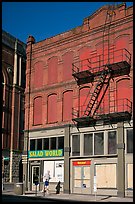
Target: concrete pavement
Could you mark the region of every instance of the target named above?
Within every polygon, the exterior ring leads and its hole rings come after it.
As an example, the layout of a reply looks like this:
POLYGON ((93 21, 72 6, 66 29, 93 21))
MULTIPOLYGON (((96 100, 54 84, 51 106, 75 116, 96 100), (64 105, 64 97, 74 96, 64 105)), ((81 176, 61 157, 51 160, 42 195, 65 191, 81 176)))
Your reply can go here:
MULTIPOLYGON (((59 193, 61 194, 57 194, 54 192, 50 192, 49 194, 45 194, 39 191, 38 190, 37 195, 35 191, 28 191, 30 192, 25 192, 25 194, 19 196, 27 196, 38 197, 44 199, 42 198, 53 199, 66 201, 73 200, 71 201, 76 201, 81 202, 79 201, 88 202, 133 202, 133 197, 124 197, 126 198, 110 196, 96 195, 95 197, 95 195, 73 194, 68 194, 61 192, 59 193)), ((12 190, 6 189, 8 190, 3 190, 2 194, 16 195, 13 189, 12 190)))

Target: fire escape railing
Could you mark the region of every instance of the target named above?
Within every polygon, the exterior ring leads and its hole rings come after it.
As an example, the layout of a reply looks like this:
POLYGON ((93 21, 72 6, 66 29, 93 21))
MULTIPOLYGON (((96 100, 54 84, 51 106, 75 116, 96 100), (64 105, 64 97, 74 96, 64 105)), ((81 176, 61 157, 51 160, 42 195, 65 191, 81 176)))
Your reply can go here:
MULTIPOLYGON (((106 91, 109 85, 110 79, 121 75, 127 75, 130 73, 131 61, 131 54, 127 51, 129 50, 122 48, 124 49, 114 50, 109 52, 109 54, 102 56, 104 55, 98 55, 85 60, 79 61, 73 64, 73 74, 72 74, 77 82, 78 85, 86 83, 89 83, 94 81, 94 85, 95 87, 93 92, 91 96, 89 93, 89 99, 90 99, 87 105, 84 105, 77 108, 73 108, 73 112, 72 113, 73 117, 73 121, 79 121, 79 116, 82 120, 82 118, 93 118, 93 119, 98 116, 99 118, 99 108, 102 101, 104 97, 106 91), (103 91, 102 95, 102 96, 99 101, 98 98, 101 91, 102 89, 103 91), (95 77, 96 78, 96 82, 98 83, 95 83, 95 77), (103 90, 103 87, 106 88, 103 90)), ((117 107, 121 107, 122 106, 119 101, 118 104, 113 104, 118 108, 113 112, 119 112, 120 109, 117 107)), ((123 99, 129 101, 127 102, 131 104, 129 106, 130 110, 132 108, 132 104, 131 103, 128 99, 123 99)), ((123 107, 123 109, 121 112, 126 112, 123 107)), ((127 112, 132 113, 128 109, 127 112)), ((122 102, 124 108, 125 106, 123 101, 123 103, 122 102)), ((105 111, 102 115, 106 114, 105 111)), ((110 111, 109 114, 111 113, 110 111)))

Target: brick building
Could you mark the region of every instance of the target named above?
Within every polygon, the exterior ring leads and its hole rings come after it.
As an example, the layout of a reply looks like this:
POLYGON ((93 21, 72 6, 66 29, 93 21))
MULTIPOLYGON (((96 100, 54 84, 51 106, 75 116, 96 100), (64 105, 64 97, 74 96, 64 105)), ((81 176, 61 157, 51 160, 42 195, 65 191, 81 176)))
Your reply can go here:
POLYGON ((2 121, 2 148, 3 164, 4 182, 17 182, 22 181, 22 174, 23 176, 22 167, 22 159, 21 159, 23 148, 24 142, 23 138, 24 132, 23 134, 24 126, 24 93, 25 85, 26 55, 26 44, 17 39, 10 34, 2 30, 2 90, 3 98, 2 121))
POLYGON ((84 19, 83 24, 71 30, 36 43, 33 36, 28 36, 26 52, 27 56, 25 102, 25 125, 23 162, 24 182, 27 189, 35 190, 34 179, 34 174, 38 175, 39 179, 38 189, 42 191, 43 179, 43 175, 49 170, 51 175, 50 184, 50 189, 54 190, 57 181, 62 181, 62 190, 68 193, 99 194, 124 196, 133 194, 133 119, 132 115, 133 87, 133 7, 126 7, 126 4, 114 6, 104 5, 90 16, 84 19))

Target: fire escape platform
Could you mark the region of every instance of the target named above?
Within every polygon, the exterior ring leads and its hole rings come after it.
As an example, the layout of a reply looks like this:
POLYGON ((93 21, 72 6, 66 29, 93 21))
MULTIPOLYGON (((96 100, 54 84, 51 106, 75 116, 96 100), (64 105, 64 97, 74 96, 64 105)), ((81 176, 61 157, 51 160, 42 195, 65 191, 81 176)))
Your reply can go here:
POLYGON ((107 66, 111 71, 112 77, 115 77, 123 75, 128 75, 130 73, 130 69, 131 65, 126 61, 123 61, 115 63, 111 64, 108 64, 107 66))
POLYGON ((94 79, 94 75, 88 70, 84 70, 82 71, 73 73, 72 75, 77 79, 77 84, 80 85, 86 83, 92 82, 94 79))
POLYGON ((112 124, 117 122, 130 121, 131 119, 131 113, 127 111, 123 112, 119 112, 111 113, 107 114, 97 115, 93 117, 88 116, 84 117, 74 118, 73 121, 77 122, 77 127, 87 127, 95 125, 99 125, 104 124, 102 125, 112 124))

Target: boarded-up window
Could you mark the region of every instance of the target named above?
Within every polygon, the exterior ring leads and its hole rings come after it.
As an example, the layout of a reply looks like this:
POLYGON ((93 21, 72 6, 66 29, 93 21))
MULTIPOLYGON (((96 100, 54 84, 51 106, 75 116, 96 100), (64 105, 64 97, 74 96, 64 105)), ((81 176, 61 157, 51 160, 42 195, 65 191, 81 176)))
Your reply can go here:
POLYGON ((97 188, 116 188, 116 164, 96 164, 96 176, 97 184, 97 188))
POLYGON ((57 73, 58 65, 58 61, 57 57, 54 57, 48 60, 48 84, 52 84, 57 82, 57 73))
POLYGON ((72 77, 72 70, 73 56, 73 52, 70 52, 66 53, 63 57, 63 81, 66 80, 70 80, 72 77))
POLYGON ((90 55, 91 49, 88 47, 84 47, 80 49, 80 55, 79 53, 80 57, 79 55, 80 59, 80 62, 81 60, 80 65, 80 70, 86 70, 90 69, 88 65, 90 65, 87 59, 91 58, 90 57, 90 55))
POLYGON ((84 113, 84 111, 85 111, 90 99, 90 88, 88 87, 82 87, 84 88, 80 89, 80 115, 81 117, 84 113))
POLYGON ((130 85, 130 80, 128 79, 123 79, 117 82, 117 102, 116 100, 117 104, 117 112, 123 112, 127 110, 129 110, 128 103, 129 102, 125 99, 127 99, 131 101, 131 94, 132 96, 130 85))
POLYGON ((34 99, 34 108, 33 106, 34 112, 34 120, 33 118, 34 122, 33 120, 34 125, 37 125, 42 124, 42 97, 38 97, 34 99))
POLYGON ((52 123, 57 122, 57 95, 55 94, 51 94, 53 95, 49 95, 48 98, 48 123, 52 123))
POLYGON ((35 88, 39 88, 43 86, 43 63, 41 62, 39 62, 35 64, 34 69, 35 70, 34 73, 34 86, 35 88))
POLYGON ((128 181, 128 186, 126 187, 133 189, 133 164, 128 164, 127 167, 128 181))
POLYGON ((119 37, 115 39, 115 42, 116 50, 124 48, 128 50, 129 48, 129 35, 123 35, 119 36, 119 37))
POLYGON ((66 91, 68 92, 64 92, 63 97, 63 121, 67 121, 72 119, 72 114, 73 100, 73 91, 66 91))
POLYGON ((115 45, 116 49, 115 47, 114 58, 115 62, 119 62, 124 60, 127 59, 127 54, 125 50, 125 49, 128 50, 129 50, 129 43, 130 45, 129 40, 129 35, 123 35, 119 36, 119 37, 115 39, 115 45))

